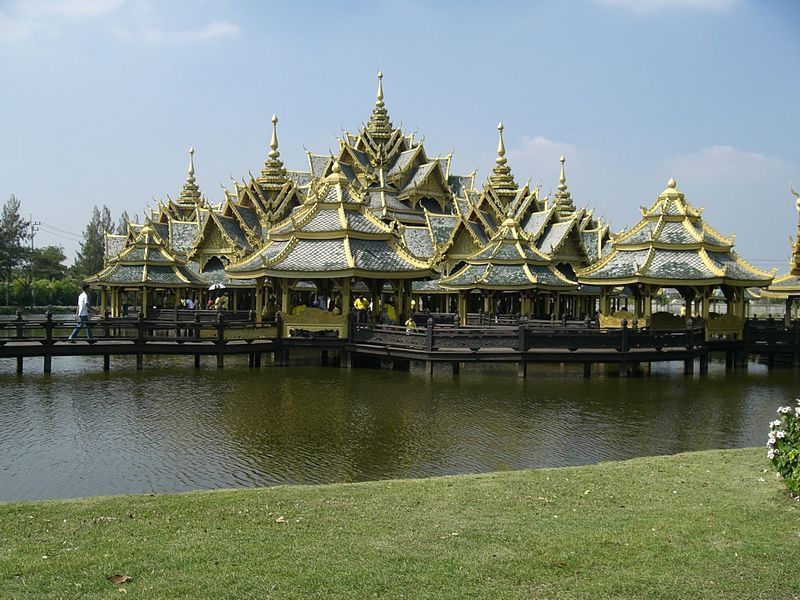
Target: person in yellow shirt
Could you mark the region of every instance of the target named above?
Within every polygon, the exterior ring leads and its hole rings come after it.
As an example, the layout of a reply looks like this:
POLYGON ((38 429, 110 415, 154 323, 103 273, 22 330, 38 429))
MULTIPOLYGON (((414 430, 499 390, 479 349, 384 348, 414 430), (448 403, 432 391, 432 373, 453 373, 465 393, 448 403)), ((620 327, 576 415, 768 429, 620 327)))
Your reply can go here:
POLYGON ((405 322, 405 328, 406 328, 405 332, 406 334, 410 334, 416 327, 416 323, 415 322, 411 316, 409 316, 407 320, 405 322))
POLYGON ((388 324, 393 325, 397 324, 397 314, 395 308, 391 303, 386 303, 386 313, 388 324))

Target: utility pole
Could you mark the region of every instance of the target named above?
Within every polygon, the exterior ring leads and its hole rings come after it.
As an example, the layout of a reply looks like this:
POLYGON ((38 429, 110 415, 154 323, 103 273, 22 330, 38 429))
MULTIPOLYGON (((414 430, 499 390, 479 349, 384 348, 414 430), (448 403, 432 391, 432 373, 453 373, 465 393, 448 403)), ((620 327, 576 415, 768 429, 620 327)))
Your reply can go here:
POLYGON ((31 289, 32 309, 35 305, 35 291, 33 283, 33 268, 34 246, 34 240, 35 234, 39 231, 39 227, 42 223, 38 221, 34 221, 31 212, 30 217, 30 252, 28 268, 29 266, 29 277, 31 289))

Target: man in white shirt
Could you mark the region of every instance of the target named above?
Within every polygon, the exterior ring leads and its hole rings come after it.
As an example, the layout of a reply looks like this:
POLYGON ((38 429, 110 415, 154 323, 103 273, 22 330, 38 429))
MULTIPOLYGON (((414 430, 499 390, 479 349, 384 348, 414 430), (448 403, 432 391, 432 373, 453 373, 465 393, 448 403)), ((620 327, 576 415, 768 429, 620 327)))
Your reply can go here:
POLYGON ((68 337, 68 341, 73 342, 81 327, 86 327, 87 340, 93 340, 91 329, 89 323, 89 312, 90 310, 88 293, 89 287, 88 283, 84 283, 82 287, 82 293, 78 296, 76 316, 78 318, 78 322, 72 332, 68 337))

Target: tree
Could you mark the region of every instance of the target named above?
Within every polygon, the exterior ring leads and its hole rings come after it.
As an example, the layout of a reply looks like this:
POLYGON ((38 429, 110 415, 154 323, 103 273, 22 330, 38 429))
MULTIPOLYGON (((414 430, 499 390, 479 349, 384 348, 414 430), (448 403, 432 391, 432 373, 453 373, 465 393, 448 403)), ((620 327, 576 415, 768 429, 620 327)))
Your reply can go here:
POLYGON ((5 304, 8 305, 11 285, 15 271, 22 263, 26 256, 26 248, 24 244, 29 234, 28 230, 29 222, 22 218, 20 214, 20 201, 12 194, 3 206, 0 216, 0 273, 5 284, 5 304))
POLYGON ((123 211, 119 219, 118 223, 116 227, 116 232, 119 234, 126 235, 128 232, 128 223, 130 222, 130 218, 127 211, 123 211))
POLYGON ((84 239, 81 243, 73 268, 77 278, 84 278, 99 272, 103 267, 103 262, 105 243, 104 237, 105 233, 114 233, 114 227, 109 208, 104 205, 101 212, 96 205, 93 209, 92 216, 84 231, 84 239))
POLYGON ((31 273, 32 279, 36 279, 59 280, 64 278, 66 274, 66 267, 63 263, 67 260, 62 246, 51 246, 53 245, 33 249, 30 259, 31 263, 31 273))

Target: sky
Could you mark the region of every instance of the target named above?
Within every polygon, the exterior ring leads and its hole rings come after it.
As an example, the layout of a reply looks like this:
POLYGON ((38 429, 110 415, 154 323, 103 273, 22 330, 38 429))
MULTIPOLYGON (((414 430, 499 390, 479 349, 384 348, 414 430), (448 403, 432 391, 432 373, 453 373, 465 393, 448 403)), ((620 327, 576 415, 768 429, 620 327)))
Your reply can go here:
POLYGON ((375 100, 377 70, 382 70, 386 105, 393 122, 423 138, 428 156, 453 154, 453 173, 476 171, 481 185, 495 163, 498 121, 503 121, 508 160, 518 183, 540 184, 543 194, 557 190, 560 154, 565 154, 568 186, 577 205, 592 208, 618 231, 635 224, 673 176, 691 204, 704 208, 706 221, 725 235, 736 234, 736 249, 742 257, 763 269, 785 271, 798 221, 789 182, 800 183, 800 2, 744 0, 611 0, 422 2, 417 0, 289 2, 98 0, 0 0, 0 203, 13 193, 21 200, 24 213, 41 222, 35 245, 62 244, 71 261, 94 205, 108 205, 115 220, 123 210, 140 215, 159 198, 178 195, 186 176, 189 146, 194 146, 197 184, 211 203, 223 200, 222 186, 259 172, 267 154, 273 112, 279 116, 280 155, 289 169, 307 169, 305 149, 324 154, 335 149, 343 130, 355 131, 368 119, 375 100))

